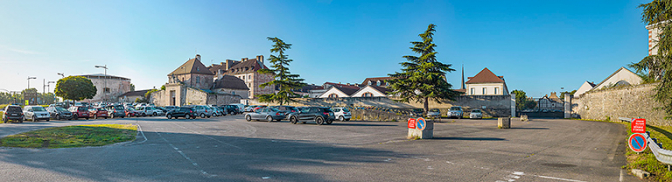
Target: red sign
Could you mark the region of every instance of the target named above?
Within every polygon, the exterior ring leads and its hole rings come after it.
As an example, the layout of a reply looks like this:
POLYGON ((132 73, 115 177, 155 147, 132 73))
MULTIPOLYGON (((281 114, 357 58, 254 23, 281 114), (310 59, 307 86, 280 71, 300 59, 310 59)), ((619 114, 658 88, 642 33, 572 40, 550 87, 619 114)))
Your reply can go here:
POLYGON ((641 152, 645 150, 647 146, 647 141, 645 137, 642 134, 638 133, 633 133, 629 138, 628 143, 630 148, 635 152, 641 152))
POLYGON ((646 131, 646 120, 642 118, 637 118, 639 119, 633 119, 631 123, 631 132, 634 133, 645 133, 646 131))
POLYGON ((409 118, 408 121, 408 128, 415 129, 416 127, 416 120, 412 118, 409 118))

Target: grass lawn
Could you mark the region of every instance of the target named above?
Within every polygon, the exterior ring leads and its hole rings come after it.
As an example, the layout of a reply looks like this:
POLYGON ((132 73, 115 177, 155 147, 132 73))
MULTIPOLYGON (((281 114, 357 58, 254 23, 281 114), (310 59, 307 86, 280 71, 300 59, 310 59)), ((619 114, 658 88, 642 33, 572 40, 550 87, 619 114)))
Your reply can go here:
POLYGON ((102 146, 110 144, 134 140, 137 133, 137 126, 129 124, 125 125, 115 124, 100 124, 98 125, 85 125, 58 127, 42 129, 9 136, 0 139, 0 146, 5 147, 36 148, 66 148, 92 146, 102 146))
MULTIPOLYGON (((667 170, 667 165, 659 162, 648 147, 645 151, 639 154, 634 152, 628 148, 626 154, 628 162, 627 169, 641 169, 651 173, 650 180, 659 181, 672 181, 672 172, 667 170)), ((672 150, 672 126, 653 126, 647 125, 646 130, 650 132, 650 137, 658 139, 658 142, 663 144, 663 149, 672 150)), ((628 138, 631 133, 630 125, 628 122, 627 126, 628 132, 628 138)))

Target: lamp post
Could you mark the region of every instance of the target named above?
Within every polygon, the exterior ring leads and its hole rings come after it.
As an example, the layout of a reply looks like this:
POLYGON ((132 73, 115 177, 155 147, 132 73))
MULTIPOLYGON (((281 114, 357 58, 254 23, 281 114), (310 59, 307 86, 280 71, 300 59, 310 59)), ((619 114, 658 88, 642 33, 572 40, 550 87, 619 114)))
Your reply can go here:
POLYGON ((95 68, 103 68, 104 70, 104 76, 105 74, 104 83, 104 87, 103 91, 104 93, 103 102, 106 102, 107 97, 106 92, 107 94, 106 89, 107 89, 106 85, 107 77, 106 72, 108 68, 107 69, 106 65, 102 66, 96 65, 95 68))
POLYGON ((28 90, 30 87, 30 80, 32 79, 36 79, 36 77, 30 77, 30 76, 27 78, 28 82, 28 90))
POLYGON ((64 79, 64 76, 65 78, 64 73, 57 73, 57 75, 59 75, 63 77, 64 79))

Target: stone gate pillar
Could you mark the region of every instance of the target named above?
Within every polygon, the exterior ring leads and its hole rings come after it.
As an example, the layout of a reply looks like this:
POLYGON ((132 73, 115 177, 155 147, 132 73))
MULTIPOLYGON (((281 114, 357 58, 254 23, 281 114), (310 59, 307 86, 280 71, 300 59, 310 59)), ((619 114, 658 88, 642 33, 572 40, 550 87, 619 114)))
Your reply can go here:
POLYGON ((571 95, 569 93, 565 93, 564 96, 564 118, 571 118, 571 95))
POLYGON ((516 95, 514 94, 509 95, 511 96, 510 101, 511 99, 511 117, 516 117, 516 95))

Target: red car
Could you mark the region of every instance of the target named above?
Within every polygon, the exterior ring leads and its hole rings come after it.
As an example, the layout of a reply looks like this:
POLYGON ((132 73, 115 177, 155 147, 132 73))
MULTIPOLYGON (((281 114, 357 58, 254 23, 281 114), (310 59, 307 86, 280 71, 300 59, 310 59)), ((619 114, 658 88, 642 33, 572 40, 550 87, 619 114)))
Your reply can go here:
POLYGON ((103 108, 93 108, 89 110, 89 115, 95 119, 102 117, 106 119, 108 118, 108 111, 103 108))
POLYGON ((126 108, 125 110, 126 114, 127 117, 131 117, 136 116, 134 117, 139 117, 141 116, 141 112, 132 108, 128 107, 130 108, 126 108))
POLYGON ((86 118, 87 120, 91 117, 90 116, 89 112, 88 107, 82 106, 73 106, 68 109, 72 114, 74 120, 78 120, 78 118, 86 118))

